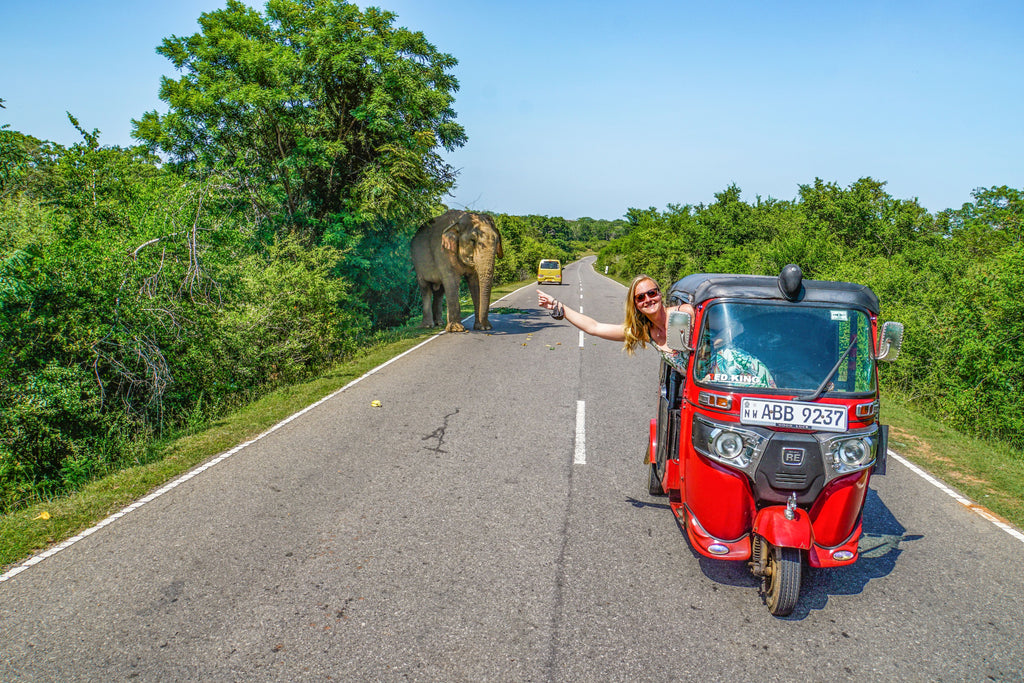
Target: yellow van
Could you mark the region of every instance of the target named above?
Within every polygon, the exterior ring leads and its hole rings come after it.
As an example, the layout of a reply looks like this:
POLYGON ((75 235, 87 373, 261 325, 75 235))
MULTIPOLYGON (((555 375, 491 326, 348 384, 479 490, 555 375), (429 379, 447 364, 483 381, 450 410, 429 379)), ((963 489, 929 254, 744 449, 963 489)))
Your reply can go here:
POLYGON ((562 284, 562 269, 560 261, 552 259, 542 259, 539 263, 537 274, 537 284, 548 282, 558 284, 562 284))

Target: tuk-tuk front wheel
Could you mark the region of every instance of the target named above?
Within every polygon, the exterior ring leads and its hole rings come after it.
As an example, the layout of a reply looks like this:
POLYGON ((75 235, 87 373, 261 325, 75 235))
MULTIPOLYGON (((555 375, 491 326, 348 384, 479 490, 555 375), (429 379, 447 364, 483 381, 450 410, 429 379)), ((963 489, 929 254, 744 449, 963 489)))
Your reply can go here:
POLYGON ((801 580, 802 561, 800 549, 770 545, 764 579, 766 586, 766 603, 771 614, 779 617, 788 616, 796 606, 799 596, 801 580))

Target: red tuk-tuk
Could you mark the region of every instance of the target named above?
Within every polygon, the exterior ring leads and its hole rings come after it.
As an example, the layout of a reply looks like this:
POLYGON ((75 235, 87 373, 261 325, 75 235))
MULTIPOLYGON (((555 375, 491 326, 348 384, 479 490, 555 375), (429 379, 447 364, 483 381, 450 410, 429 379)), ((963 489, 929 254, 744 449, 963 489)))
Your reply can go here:
POLYGON ((880 424, 877 361, 895 361, 902 339, 903 325, 887 321, 878 332, 879 299, 868 287, 851 283, 804 280, 798 266, 790 265, 777 277, 697 273, 677 281, 668 293, 668 305, 691 304, 696 316, 673 311, 669 317, 669 346, 681 352, 682 363, 662 362, 658 416, 650 423, 649 490, 653 495, 665 495, 697 552, 709 558, 748 561, 753 575, 762 578, 761 591, 773 616, 789 615, 798 602, 803 564, 818 568, 843 566, 857 561, 863 507, 871 475, 885 472, 888 427, 880 424))

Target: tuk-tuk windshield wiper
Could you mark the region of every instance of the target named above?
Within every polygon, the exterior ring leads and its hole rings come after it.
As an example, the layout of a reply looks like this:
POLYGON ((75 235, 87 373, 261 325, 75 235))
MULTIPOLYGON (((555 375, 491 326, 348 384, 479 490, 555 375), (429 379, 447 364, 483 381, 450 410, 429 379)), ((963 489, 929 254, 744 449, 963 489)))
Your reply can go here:
POLYGON ((813 393, 805 396, 796 396, 797 399, 805 401, 812 401, 817 399, 825 390, 851 351, 856 346, 857 340, 856 337, 841 355, 824 380, 813 393))

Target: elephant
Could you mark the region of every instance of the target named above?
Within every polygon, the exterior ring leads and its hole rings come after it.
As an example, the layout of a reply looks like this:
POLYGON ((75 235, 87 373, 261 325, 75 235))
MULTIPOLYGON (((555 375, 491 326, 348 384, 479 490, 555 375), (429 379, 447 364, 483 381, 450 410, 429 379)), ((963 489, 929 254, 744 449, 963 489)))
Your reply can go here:
POLYGON ((503 257, 501 235, 491 215, 457 210, 450 210, 420 226, 411 242, 411 255, 422 299, 423 313, 422 327, 431 327, 441 324, 441 296, 447 295, 447 332, 466 332, 461 322, 461 310, 459 298, 459 286, 463 276, 467 279, 475 311, 474 330, 492 330, 488 317, 495 259, 503 257))

